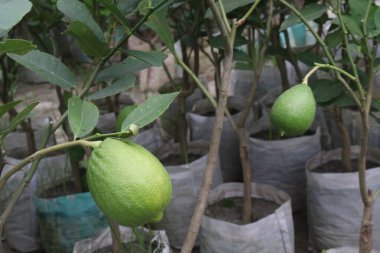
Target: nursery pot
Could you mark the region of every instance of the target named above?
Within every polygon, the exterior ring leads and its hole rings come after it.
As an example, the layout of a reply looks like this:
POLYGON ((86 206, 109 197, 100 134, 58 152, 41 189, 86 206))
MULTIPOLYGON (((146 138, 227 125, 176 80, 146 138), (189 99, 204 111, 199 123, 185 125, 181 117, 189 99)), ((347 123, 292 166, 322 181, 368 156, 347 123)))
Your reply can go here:
MULTIPOLYGON (((178 155, 180 149, 178 144, 169 144, 161 148, 161 154, 158 155, 162 161, 171 178, 173 189, 173 193, 171 202, 165 210, 163 218, 159 223, 153 225, 154 227, 165 230, 168 235, 171 247, 180 248, 185 238, 197 200, 208 157, 207 153, 208 149, 208 143, 202 142, 193 142, 189 144, 189 155, 199 155, 200 157, 193 161, 187 164, 173 165, 167 165, 163 159, 173 155, 178 155)), ((213 179, 213 183, 212 188, 222 183, 222 177, 219 163, 218 162, 213 179)))
MULTIPOLYGON (((359 187, 358 172, 328 172, 318 169, 320 166, 335 160, 341 161, 341 149, 334 150, 320 153, 311 158, 306 164, 308 216, 310 237, 312 241, 313 245, 316 249, 326 249, 347 246, 358 247, 359 241, 359 236, 363 211, 363 204, 361 199, 359 187)), ((374 249, 380 250, 380 235, 380 201, 375 201, 373 209, 373 245, 374 249)), ((366 171, 368 188, 374 190, 380 188, 380 165, 366 171)), ((367 161, 380 164, 380 150, 368 149, 367 154, 367 161)), ((360 150, 359 146, 351 146, 351 159, 358 158, 360 150)))
MULTIPOLYGON (((271 213, 255 222, 243 225, 239 225, 231 222, 211 217, 207 214, 203 216, 203 220, 201 226, 201 253, 229 253, 233 252, 246 253, 250 253, 254 252, 261 253, 294 253, 294 233, 292 213, 289 195, 283 191, 269 185, 265 185, 252 183, 252 196, 257 200, 265 200, 277 204, 277 208, 271 213)), ((227 183, 220 185, 210 192, 208 200, 208 208, 214 204, 227 199, 237 197, 242 198, 244 187, 242 183, 227 183)))
MULTIPOLYGON (((358 248, 348 247, 342 247, 338 248, 330 249, 326 251, 324 252, 326 253, 358 253, 359 251, 359 249, 358 248)), ((379 253, 378 251, 374 250, 372 250, 372 253, 379 253)))
POLYGON ((308 159, 317 153, 321 151, 320 136, 320 131, 318 127, 316 130, 311 132, 311 134, 287 139, 271 140, 256 138, 251 136, 249 139, 249 144, 251 159, 252 178, 253 182, 272 185, 288 193, 291 197, 292 207, 294 211, 305 209, 306 205, 306 186, 305 165, 308 159))
POLYGON ((90 193, 88 192, 60 196, 48 197, 36 197, 34 201, 37 211, 38 223, 40 230, 41 239, 43 247, 46 253, 63 253, 72 252, 75 242, 95 235, 100 230, 107 226, 107 222, 105 216, 98 208, 90 193))
MULTIPOLYGON (((242 173, 239 149, 239 140, 238 136, 233 129, 228 118, 226 116, 223 121, 223 128, 219 150, 219 154, 223 178, 223 182, 242 182, 242 173)), ((210 141, 215 118, 214 113, 214 109, 208 100, 204 99, 197 102, 194 107, 191 113, 187 113, 187 117, 189 124, 189 138, 193 141, 199 140, 210 141)), ((232 115, 235 121, 239 120, 242 113, 241 111, 244 106, 244 100, 240 97, 228 97, 227 106, 230 111, 238 112, 232 115)), ((251 110, 246 121, 246 127, 253 123, 253 116, 251 110)))
MULTIPOLYGON (((26 188, 21 195, 9 216, 5 224, 4 231, 5 238, 9 247, 20 252, 29 252, 41 249, 37 220, 36 208, 32 200, 37 196, 38 190, 42 185, 48 185, 55 180, 63 180, 69 177, 70 167, 68 164, 68 158, 64 155, 60 155, 42 159, 40 162, 39 167, 37 171, 26 188)), ((13 175, 7 182, 4 188, 0 193, 0 211, 3 211, 12 195, 25 177, 25 172, 30 168, 30 164, 25 166, 22 170, 13 175)), ((4 168, 2 175, 11 169, 14 165, 18 164, 21 160, 5 157, 7 163, 4 168)))
MULTIPOLYGON (((166 234, 164 230, 156 231, 149 231, 148 229, 140 227, 136 228, 134 232, 130 227, 119 226, 120 233, 121 239, 127 250, 129 249, 131 250, 127 252, 131 252, 142 253, 148 252, 147 250, 143 251, 138 250, 136 251, 131 249, 133 247, 140 249, 141 245, 139 245, 137 241, 137 237, 143 237, 144 243, 151 243, 153 247, 152 252, 171 253, 168 239, 166 234), (149 240, 147 242, 144 240, 149 240)), ((111 252, 112 248, 112 234, 110 228, 106 228, 97 235, 91 238, 86 239, 76 242, 74 248, 73 253, 84 253, 107 252, 111 252)))

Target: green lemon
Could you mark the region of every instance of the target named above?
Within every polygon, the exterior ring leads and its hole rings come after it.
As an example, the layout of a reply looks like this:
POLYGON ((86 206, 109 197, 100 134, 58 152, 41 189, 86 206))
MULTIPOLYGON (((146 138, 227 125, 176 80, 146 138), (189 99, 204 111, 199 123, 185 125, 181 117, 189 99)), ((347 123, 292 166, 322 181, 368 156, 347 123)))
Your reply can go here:
POLYGON ((158 159, 143 147, 130 141, 123 141, 107 138, 98 147, 94 149, 88 162, 87 179, 89 189, 95 201, 104 214, 118 223, 125 226, 137 226, 152 222, 157 222, 161 220, 165 207, 169 204, 172 194, 172 187, 170 177, 163 166, 158 159))
POLYGON ((314 119, 316 110, 316 103, 312 91, 308 85, 304 83, 300 83, 302 84, 295 85, 280 95, 276 100, 271 110, 270 117, 272 125, 280 132, 281 136, 285 135, 290 136, 295 136, 303 134, 311 125, 314 119))

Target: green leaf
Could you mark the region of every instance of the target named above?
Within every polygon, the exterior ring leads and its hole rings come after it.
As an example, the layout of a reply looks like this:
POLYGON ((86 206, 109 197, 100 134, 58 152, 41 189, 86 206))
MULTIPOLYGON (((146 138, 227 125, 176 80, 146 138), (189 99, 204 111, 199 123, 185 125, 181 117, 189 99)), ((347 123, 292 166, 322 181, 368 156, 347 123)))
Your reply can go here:
POLYGON ((15 25, 30 11, 32 7, 32 3, 30 1, 26 0, 0 0, 0 30, 8 30, 10 29, 15 25))
POLYGON ((145 24, 150 28, 157 33, 160 38, 165 44, 172 53, 175 53, 174 44, 174 39, 168 23, 167 13, 167 9, 161 9, 150 16, 148 20, 145 24))
POLYGON ((375 98, 372 102, 372 107, 376 109, 378 111, 380 111, 380 98, 376 99, 375 98))
POLYGON ((102 70, 99 74, 97 78, 97 81, 101 81, 114 80, 119 79, 125 76, 149 67, 151 67, 151 65, 146 62, 140 60, 132 57, 128 57, 126 60, 119 64, 115 64, 108 67, 102 70))
POLYGON ((134 109, 137 108, 137 105, 130 105, 125 107, 120 111, 120 112, 117 118, 116 123, 116 129, 117 131, 121 131, 122 125, 123 122, 134 109))
POLYGON ((329 32, 326 37, 325 40, 325 42, 330 49, 334 49, 339 45, 342 43, 344 34, 342 30, 340 29, 337 30, 333 32, 329 32))
POLYGON ((326 103, 331 101, 339 96, 343 91, 343 90, 339 82, 335 80, 325 79, 320 79, 322 80, 318 80, 311 82, 310 83, 310 87, 312 90, 317 103, 326 103))
POLYGON ((63 88, 74 88, 76 85, 76 78, 74 74, 58 59, 51 55, 37 50, 33 50, 22 56, 15 54, 6 54, 11 58, 20 64, 33 71, 39 76, 49 82, 63 88))
POLYGON ((147 52, 134 50, 128 50, 127 53, 132 56, 152 66, 154 66, 158 67, 162 66, 163 61, 168 57, 165 53, 158 51, 151 51, 147 52))
POLYGON ((75 146, 67 149, 66 150, 69 155, 71 161, 78 162, 82 161, 85 156, 85 149, 83 147, 79 146, 75 146))
POLYGON ((374 16, 374 22, 377 29, 380 29, 380 8, 379 8, 375 11, 374 16))
POLYGON ((74 139, 79 138, 77 137, 82 137, 90 133, 96 126, 98 122, 99 115, 99 111, 97 107, 92 103, 88 101, 82 100, 78 97, 74 97, 70 98, 68 102, 68 118, 71 129, 74 135, 74 139))
POLYGON ((306 52, 302 52, 298 54, 297 53, 297 58, 302 62, 308 66, 312 67, 316 64, 314 63, 325 63, 325 60, 318 54, 314 53, 310 51, 304 51, 306 52))
POLYGON ((0 133, 2 136, 1 138, 3 139, 6 135, 16 129, 19 123, 30 116, 31 111, 39 104, 39 102, 35 102, 29 105, 16 115, 11 121, 8 127, 0 132, 0 133))
POLYGON ((118 7, 110 0, 97 0, 108 9, 109 9, 118 22, 127 28, 131 27, 130 26, 128 21, 126 17, 118 7))
MULTIPOLYGON (((236 9, 242 7, 251 3, 255 2, 255 0, 242 0, 236 1, 226 0, 222 0, 223 7, 225 11, 225 13, 227 13, 231 12, 236 9)), ((210 9, 208 9, 205 14, 205 18, 213 18, 213 15, 210 9)), ((218 7, 220 6, 218 5, 217 5, 218 7)))
MULTIPOLYGON (((306 5, 301 11, 300 11, 302 15, 308 21, 314 20, 322 16, 328 9, 328 7, 324 5, 314 3, 306 5)), ((283 31, 289 27, 302 22, 295 14, 291 14, 282 24, 279 31, 283 31)))
POLYGON ((136 78, 133 76, 127 76, 125 77, 117 80, 110 85, 105 88, 94 93, 88 96, 87 99, 92 100, 99 99, 114 95, 126 90, 134 86, 135 84, 136 78))
POLYGON ((5 114, 6 113, 17 105, 21 102, 23 101, 19 100, 18 101, 14 101, 1 105, 0 106, 0 118, 4 116, 5 114))
POLYGON ((350 33, 351 33, 354 35, 361 37, 363 37, 363 33, 361 27, 361 19, 362 18, 349 15, 342 15, 343 21, 350 33))
POLYGON ((180 92, 175 92, 173 93, 164 94, 152 96, 144 103, 140 105, 130 113, 128 117, 123 121, 121 129, 123 131, 127 131, 131 124, 136 124, 140 129, 152 122, 159 117, 162 113, 166 111, 175 98, 180 92))
POLYGON ((96 35, 87 25, 83 23, 78 21, 75 21, 70 24, 68 28, 64 33, 70 35, 74 37, 78 40, 79 44, 79 45, 88 56, 95 57, 104 57, 109 51, 107 44, 104 42, 99 40, 96 35))
POLYGON ((58 0, 57 4, 57 8, 71 21, 79 21, 85 24, 95 33, 99 40, 104 42, 105 40, 103 33, 103 32, 100 27, 95 21, 92 17, 90 13, 84 4, 77 0, 58 0))
POLYGON ((364 15, 365 15, 368 3, 369 0, 351 0, 348 2, 350 10, 350 14, 353 16, 364 17, 364 15))
POLYGON ((343 92, 342 94, 335 99, 328 103, 336 106, 343 107, 351 106, 355 105, 355 103, 349 95, 343 92))
POLYGON ((22 55, 36 48, 36 46, 32 44, 32 42, 26 40, 18 39, 7 39, 3 42, 0 42, 0 55, 4 54, 5 53, 12 53, 22 55))

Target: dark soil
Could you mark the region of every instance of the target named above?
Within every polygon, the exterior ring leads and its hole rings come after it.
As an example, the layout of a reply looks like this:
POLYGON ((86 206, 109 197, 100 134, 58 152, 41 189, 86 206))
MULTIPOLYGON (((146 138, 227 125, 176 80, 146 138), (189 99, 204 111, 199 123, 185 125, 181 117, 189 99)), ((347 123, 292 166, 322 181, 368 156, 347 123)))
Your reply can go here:
MULTIPOLYGON (((200 113, 198 114, 204 116, 209 117, 214 117, 215 115, 215 111, 213 110, 211 111, 209 111, 200 113)), ((229 111, 231 115, 234 115, 240 112, 240 111, 234 108, 230 108, 229 111)))
MULTIPOLYGON (((124 247, 125 251, 125 253, 146 253, 148 252, 146 246, 142 246, 140 245, 136 242, 132 242, 128 243, 124 243, 122 247, 124 247)), ((90 252, 92 253, 113 253, 111 244, 110 246, 104 247, 100 249, 90 252)), ((153 250, 157 250, 155 252, 159 253, 162 252, 162 247, 161 250, 157 249, 157 244, 155 241, 152 246, 153 247, 152 251, 153 253, 153 250)))
MULTIPOLYGON (((169 155, 169 156, 162 159, 160 159, 161 163, 166 166, 172 166, 184 164, 183 160, 181 159, 180 155, 169 155)), ((204 155, 200 155, 190 154, 188 155, 189 163, 190 163, 202 157, 204 155)))
MULTIPOLYGON (((250 135, 250 137, 263 140, 282 140, 294 138, 299 137, 301 136, 294 136, 290 137, 284 136, 280 136, 279 132, 276 130, 264 130, 257 133, 253 134, 250 135)), ((306 131, 302 136, 310 136, 315 134, 315 131, 310 129, 306 131)))
MULTIPOLYGON (((239 197, 234 197, 232 198, 224 199, 207 207, 205 214, 206 215, 213 218, 230 222, 236 224, 243 225, 242 219, 243 199, 239 197)), ((262 199, 258 199, 254 198, 252 201, 252 208, 254 211, 252 214, 252 222, 259 220, 273 213, 280 206, 273 202, 262 199)))
POLYGON ((72 181, 68 182, 66 182, 53 187, 46 190, 41 193, 39 197, 45 198, 49 199, 67 195, 78 193, 77 189, 76 191, 75 183, 72 181))
MULTIPOLYGON (((313 170, 313 172, 320 173, 345 173, 349 171, 345 171, 344 166, 341 160, 332 160, 330 161, 325 163, 319 166, 313 170)), ((371 161, 367 161, 366 164, 366 168, 369 169, 375 168, 380 166, 380 164, 371 161)), ((358 159, 351 159, 352 163, 353 171, 351 172, 357 172, 358 170, 358 159)))

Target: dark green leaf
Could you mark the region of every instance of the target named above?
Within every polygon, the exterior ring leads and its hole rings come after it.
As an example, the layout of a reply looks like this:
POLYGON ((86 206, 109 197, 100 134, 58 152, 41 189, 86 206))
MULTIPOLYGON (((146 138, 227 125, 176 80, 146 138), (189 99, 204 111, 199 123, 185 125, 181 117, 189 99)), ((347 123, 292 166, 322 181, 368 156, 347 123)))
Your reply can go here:
POLYGON ((67 149, 68 155, 69 153, 70 160, 75 162, 79 162, 84 159, 85 153, 85 149, 83 147, 79 146, 75 146, 67 149))
POLYGON ((327 79, 320 79, 322 80, 318 80, 310 82, 310 87, 312 90, 317 103, 326 103, 332 101, 332 100, 337 98, 343 91, 343 90, 339 82, 339 81, 327 79))
POLYGON ((103 98, 117 94, 130 88, 134 86, 135 84, 136 78, 133 76, 126 76, 123 78, 119 79, 110 85, 105 88, 94 93, 88 96, 87 99, 92 100, 100 99, 103 98))
POLYGON ((37 50, 33 50, 22 56, 15 54, 6 54, 11 58, 17 62, 21 64, 27 68, 33 71, 39 76, 49 82, 63 88, 72 88, 76 86, 76 78, 74 74, 58 59, 51 55, 37 50))
MULTIPOLYGON (((236 1, 226 0, 222 0, 223 7, 225 11, 225 13, 228 13, 236 9, 252 3, 256 1, 254 0, 242 0, 236 1)), ((205 17, 208 18, 212 18, 213 16, 213 15, 210 9, 208 9, 205 14, 205 17)), ((218 5, 217 5, 218 7, 220 6, 218 5)))
POLYGON ((99 111, 97 107, 92 103, 88 101, 82 100, 78 97, 73 97, 69 99, 68 106, 68 117, 69 123, 75 139, 79 137, 82 137, 90 133, 96 126, 98 122, 99 115, 99 111))
POLYGON ((1 105, 0 106, 0 118, 4 116, 5 114, 6 113, 17 105, 21 102, 23 101, 18 100, 20 101, 14 101, 1 105))
POLYGON ((347 28, 351 34, 361 37, 363 36, 363 33, 361 27, 361 19, 362 18, 349 15, 342 15, 343 21, 347 27, 347 28))
POLYGON ((167 55, 165 53, 158 51, 151 51, 147 52, 134 50, 128 50, 127 53, 132 56, 152 66, 156 66, 158 67, 162 66, 163 61, 167 58, 167 55))
POLYGON ((307 51, 297 54, 297 58, 305 64, 311 67, 312 67, 316 64, 314 63, 325 63, 325 60, 318 54, 312 52, 307 51))
POLYGON ((97 81, 101 81, 114 80, 119 79, 125 76, 149 67, 151 67, 151 65, 145 62, 138 59, 132 57, 128 57, 126 60, 119 64, 115 64, 110 66, 106 68, 100 72, 97 78, 97 81))
POLYGON ((380 8, 378 8, 375 13, 374 16, 374 22, 377 29, 380 29, 380 8))
POLYGON ((84 4, 77 0, 58 0, 57 4, 57 8, 71 21, 79 21, 87 25, 96 35, 100 41, 105 41, 104 37, 103 32, 99 26, 92 17, 90 13, 84 4))
POLYGON ((30 116, 31 111, 40 103, 37 102, 35 102, 29 105, 16 115, 11 121, 8 127, 0 132, 1 136, 2 134, 2 139, 9 133, 16 129, 19 123, 30 116))
POLYGON ((114 1, 108 0, 97 0, 112 12, 110 13, 114 14, 113 15, 120 23, 121 24, 127 28, 131 27, 130 26, 128 21, 124 14, 121 11, 113 2, 114 1))
POLYGON ((132 12, 136 11, 138 4, 140 0, 119 0, 118 3, 118 7, 123 13, 128 14, 132 13, 132 12))
POLYGON ((335 105, 341 107, 346 107, 355 105, 355 103, 350 96, 343 92, 342 94, 335 99, 330 102, 329 104, 335 105))
POLYGON ((372 102, 372 107, 376 109, 378 111, 380 111, 380 98, 376 99, 375 98, 372 102))
POLYGON ((32 3, 30 1, 26 0, 0 0, 0 30, 8 30, 10 29, 15 25, 30 11, 32 7, 32 3))
POLYGON ((5 53, 12 53, 22 55, 36 48, 36 46, 32 44, 32 42, 26 40, 18 39, 7 39, 3 42, 0 42, 0 55, 4 54, 5 53))
MULTIPOLYGON (((328 9, 329 8, 325 5, 317 4, 316 3, 312 3, 307 5, 300 11, 304 18, 308 21, 314 20, 322 16, 328 9)), ((280 28, 280 31, 287 29, 287 28, 296 24, 301 23, 301 21, 295 14, 291 14, 282 24, 280 28)))
POLYGON ((78 21, 75 21, 70 24, 68 28, 64 33, 68 34, 74 37, 78 40, 79 44, 79 45, 88 56, 95 57, 104 57, 109 51, 107 44, 104 42, 99 40, 96 35, 87 25, 83 23, 78 21))
POLYGON ((175 98, 180 92, 175 92, 173 93, 157 95, 149 97, 147 101, 139 106, 131 112, 127 118, 123 121, 121 129, 123 131, 127 131, 131 124, 136 124, 140 129, 152 122, 159 117, 162 113, 166 111, 175 98))
POLYGON ((325 42, 330 49, 334 49, 337 48, 338 45, 342 44, 344 34, 342 30, 340 29, 337 30, 333 32, 329 32, 326 37, 325 40, 325 42))
POLYGON ((148 22, 145 23, 147 26, 157 33, 160 38, 165 44, 172 53, 176 52, 175 51, 174 46, 174 39, 168 23, 167 13, 167 9, 160 9, 162 10, 156 12, 150 16, 148 22))
POLYGON ((351 0, 347 3, 349 3, 350 13, 350 15, 360 17, 364 17, 364 15, 365 15, 368 3, 369 0, 351 0))

